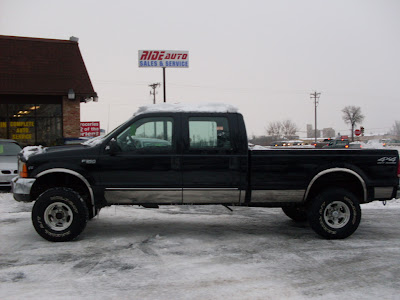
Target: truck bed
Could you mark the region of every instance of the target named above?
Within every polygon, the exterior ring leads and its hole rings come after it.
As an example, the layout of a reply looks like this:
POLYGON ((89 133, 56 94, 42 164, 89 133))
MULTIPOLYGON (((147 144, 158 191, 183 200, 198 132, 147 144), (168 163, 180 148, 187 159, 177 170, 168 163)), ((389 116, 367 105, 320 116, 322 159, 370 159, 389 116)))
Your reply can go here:
MULTIPOLYGON (((278 149, 273 148, 269 150, 249 150, 249 158, 250 182, 252 193, 252 202, 257 201, 257 198, 263 197, 263 201, 280 202, 285 202, 294 197, 300 202, 303 200, 312 181, 318 178, 319 174, 327 174, 335 172, 336 175, 341 174, 351 174, 353 170, 360 178, 364 182, 369 195, 365 200, 366 202, 375 199, 391 199, 395 189, 392 187, 397 185, 397 166, 395 158, 398 154, 397 150, 384 149, 386 150, 364 149, 278 149), (369 187, 379 187, 380 196, 377 191, 369 191, 369 187), (267 200, 267 196, 270 196, 269 200, 267 200)), ((348 176, 344 176, 342 180, 346 180, 348 176)), ((339 177, 334 180, 341 180, 339 177)))

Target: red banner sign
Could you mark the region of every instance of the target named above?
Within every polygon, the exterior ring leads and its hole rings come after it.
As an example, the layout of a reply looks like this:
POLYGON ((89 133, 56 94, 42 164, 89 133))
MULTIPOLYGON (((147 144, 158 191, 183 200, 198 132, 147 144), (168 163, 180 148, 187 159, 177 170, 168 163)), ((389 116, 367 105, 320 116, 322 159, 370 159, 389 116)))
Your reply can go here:
POLYGON ((80 122, 80 137, 96 137, 100 135, 100 122, 96 121, 92 121, 94 122, 80 122))

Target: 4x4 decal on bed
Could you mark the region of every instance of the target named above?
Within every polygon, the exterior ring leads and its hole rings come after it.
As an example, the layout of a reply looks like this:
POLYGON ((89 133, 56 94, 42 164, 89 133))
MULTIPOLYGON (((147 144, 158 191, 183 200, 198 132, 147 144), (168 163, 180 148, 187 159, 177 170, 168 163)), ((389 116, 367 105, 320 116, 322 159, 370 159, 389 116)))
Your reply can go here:
POLYGON ((396 164, 397 160, 397 158, 395 157, 382 157, 377 160, 377 164, 396 164))

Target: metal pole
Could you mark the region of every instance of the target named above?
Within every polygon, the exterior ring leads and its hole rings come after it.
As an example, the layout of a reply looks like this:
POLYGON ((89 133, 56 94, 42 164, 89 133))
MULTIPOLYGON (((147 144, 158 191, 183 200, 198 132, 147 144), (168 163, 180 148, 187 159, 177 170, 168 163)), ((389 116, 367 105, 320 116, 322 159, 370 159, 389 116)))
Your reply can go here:
POLYGON ((314 100, 315 110, 315 143, 317 143, 317 111, 316 96, 314 100))
POLYGON ((163 87, 164 101, 165 104, 166 100, 166 89, 165 74, 165 69, 167 68, 163 67, 163 87))

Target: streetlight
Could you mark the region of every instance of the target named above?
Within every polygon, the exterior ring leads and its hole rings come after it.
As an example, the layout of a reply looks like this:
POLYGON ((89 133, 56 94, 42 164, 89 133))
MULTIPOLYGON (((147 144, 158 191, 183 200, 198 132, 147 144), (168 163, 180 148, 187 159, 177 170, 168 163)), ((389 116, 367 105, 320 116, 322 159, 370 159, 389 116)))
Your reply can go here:
POLYGON ((75 93, 73 89, 71 87, 68 91, 68 99, 71 100, 75 100, 75 93))

